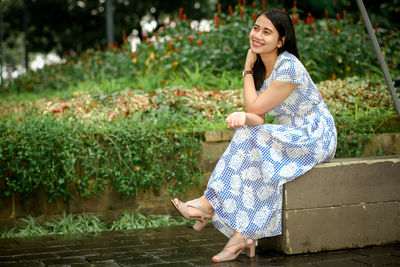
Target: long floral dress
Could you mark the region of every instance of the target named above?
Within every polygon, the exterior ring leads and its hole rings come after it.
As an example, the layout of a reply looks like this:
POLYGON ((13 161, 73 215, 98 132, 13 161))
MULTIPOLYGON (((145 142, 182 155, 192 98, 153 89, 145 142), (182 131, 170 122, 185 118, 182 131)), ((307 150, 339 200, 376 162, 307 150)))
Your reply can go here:
POLYGON ((287 52, 283 52, 278 57, 271 75, 264 83, 259 93, 267 89, 270 83, 274 80, 299 84, 293 91, 290 96, 268 113, 275 117, 275 124, 265 124, 257 126, 244 126, 237 129, 228 147, 217 163, 208 183, 205 195, 215 210, 213 220, 214 225, 227 237, 231 237, 235 230, 249 238, 258 239, 281 234, 282 201, 283 185, 305 173, 315 165, 333 158, 336 148, 337 136, 334 121, 319 92, 302 63, 293 55, 287 52))

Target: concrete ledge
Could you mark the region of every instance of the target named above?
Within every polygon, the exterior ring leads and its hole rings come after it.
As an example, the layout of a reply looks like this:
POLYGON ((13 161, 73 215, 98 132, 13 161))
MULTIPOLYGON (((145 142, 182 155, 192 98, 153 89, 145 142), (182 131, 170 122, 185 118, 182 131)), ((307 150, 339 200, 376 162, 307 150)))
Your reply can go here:
POLYGON ((297 179, 284 185, 283 218, 282 226, 283 234, 279 236, 260 240, 260 244, 263 248, 276 250, 289 254, 294 254, 379 245, 400 242, 400 155, 391 157, 348 159, 335 159, 327 163, 318 165, 310 171, 297 179))

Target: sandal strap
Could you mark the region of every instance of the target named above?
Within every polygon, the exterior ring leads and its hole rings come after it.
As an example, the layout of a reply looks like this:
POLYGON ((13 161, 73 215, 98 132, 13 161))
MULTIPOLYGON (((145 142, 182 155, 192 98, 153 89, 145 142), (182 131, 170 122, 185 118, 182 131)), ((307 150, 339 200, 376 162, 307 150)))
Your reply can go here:
POLYGON ((208 211, 204 206, 198 199, 194 199, 196 200, 193 200, 186 202, 187 207, 191 207, 196 209, 199 210, 205 214, 205 215, 202 215, 202 219, 206 215, 208 215, 212 213, 212 209, 208 209, 208 211))

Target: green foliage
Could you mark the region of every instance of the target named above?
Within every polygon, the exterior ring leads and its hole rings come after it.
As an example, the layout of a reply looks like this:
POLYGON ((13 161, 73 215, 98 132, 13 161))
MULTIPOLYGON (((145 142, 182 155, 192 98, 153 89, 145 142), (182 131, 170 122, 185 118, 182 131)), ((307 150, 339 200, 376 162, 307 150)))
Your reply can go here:
POLYGON ((106 224, 101 218, 94 215, 90 215, 84 214, 81 215, 71 214, 66 215, 65 211, 62 216, 57 219, 53 219, 44 223, 43 226, 48 230, 48 234, 53 234, 62 235, 66 234, 87 233, 97 233, 108 230, 106 224))
MULTIPOLYGON (((198 27, 189 24, 189 20, 175 19, 152 36, 145 38, 138 46, 134 54, 126 41, 120 47, 116 46, 104 49, 89 49, 79 54, 73 53, 66 57, 64 63, 48 66, 43 69, 23 75, 16 79, 6 80, 1 86, 1 92, 28 91, 61 90, 78 85, 81 81, 93 81, 101 86, 108 81, 124 79, 125 84, 132 89, 141 89, 150 92, 166 85, 194 86, 206 89, 232 89, 237 83, 227 84, 226 79, 212 80, 212 77, 230 76, 239 77, 248 48, 248 35, 253 23, 253 16, 259 12, 259 8, 235 6, 231 14, 217 13, 209 31, 200 31, 198 27)), ((338 18, 324 18, 316 20, 311 14, 302 21, 297 21, 297 15, 292 15, 296 30, 298 46, 301 58, 315 82, 342 77, 355 76, 365 77, 374 73, 381 74, 374 51, 370 42, 362 21, 357 17, 350 18, 350 15, 338 14, 338 18)), ((398 49, 400 42, 400 31, 376 26, 376 34, 387 64, 393 76, 399 75, 400 53, 398 49)))
POLYGON ((171 217, 170 215, 156 215, 144 216, 137 211, 130 213, 126 212, 117 220, 111 224, 107 224, 102 217, 93 215, 81 214, 70 214, 66 215, 66 213, 59 217, 39 224, 37 220, 30 215, 19 220, 23 223, 19 226, 16 226, 4 232, 0 232, 0 238, 16 238, 35 237, 49 235, 69 235, 89 233, 98 233, 106 231, 124 231, 138 229, 153 228, 166 227, 176 225, 185 225, 190 222, 180 217, 176 219, 171 217))
POLYGON ((80 122, 71 117, 59 120, 55 119, 52 115, 36 116, 25 116, 24 122, 17 122, 12 118, 3 118, 0 122, 0 158, 1 196, 5 197, 18 193, 27 197, 35 190, 41 190, 49 195, 49 201, 53 201, 57 197, 61 197, 65 200, 73 198, 75 193, 85 197, 104 190, 109 185, 122 194, 136 195, 138 191, 152 190, 156 192, 162 188, 167 188, 172 195, 182 193, 193 184, 197 182, 200 175, 197 165, 197 156, 199 152, 200 140, 190 133, 168 131, 167 121, 163 124, 159 124, 150 119, 170 120, 160 112, 148 117, 147 121, 140 122, 139 116, 133 116, 126 120, 114 123, 106 122, 100 125, 95 123, 80 122))
POLYGON ((320 82, 317 86, 324 98, 327 105, 334 117, 338 135, 338 141, 336 157, 359 157, 373 134, 380 133, 400 132, 400 119, 395 110, 386 84, 381 80, 374 78, 377 76, 371 76, 369 80, 357 77, 353 77, 341 80, 320 82))
POLYGON ((132 213, 125 212, 117 221, 114 221, 110 229, 113 230, 118 230, 118 231, 139 229, 165 227, 175 225, 184 225, 188 223, 188 221, 181 217, 177 219, 172 218, 170 215, 156 215, 144 216, 137 211, 132 213))

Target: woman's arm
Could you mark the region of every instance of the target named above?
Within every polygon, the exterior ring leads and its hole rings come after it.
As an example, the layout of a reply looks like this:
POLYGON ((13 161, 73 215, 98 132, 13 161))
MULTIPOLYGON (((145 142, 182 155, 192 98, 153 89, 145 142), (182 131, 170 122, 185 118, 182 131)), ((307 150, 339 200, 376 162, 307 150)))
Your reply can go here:
MULTIPOLYGON (((276 81, 272 81, 266 90, 259 95, 257 94, 254 82, 253 75, 246 74, 244 78, 244 99, 245 107, 247 112, 257 114, 259 115, 264 114, 272 109, 278 105, 282 102, 291 94, 298 84, 296 83, 276 81)), ((258 56, 249 49, 246 59, 245 66, 245 70, 251 70, 258 56)))
POLYGON ((253 126, 257 126, 263 124, 265 120, 265 116, 263 114, 263 116, 252 113, 238 112, 234 112, 228 116, 226 120, 227 126, 228 128, 232 128, 235 129, 241 127, 245 125, 253 126))
POLYGON ((246 75, 244 78, 244 100, 246 111, 252 113, 260 115, 264 114, 272 109, 278 105, 282 102, 291 94, 298 84, 296 83, 285 82, 277 81, 272 81, 266 90, 259 95, 257 95, 255 88, 254 81, 252 75, 246 75))

